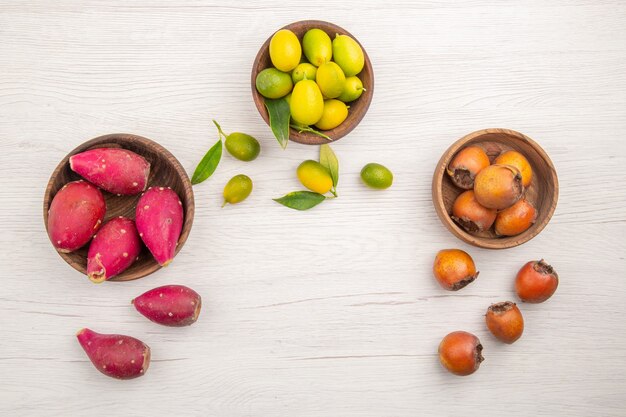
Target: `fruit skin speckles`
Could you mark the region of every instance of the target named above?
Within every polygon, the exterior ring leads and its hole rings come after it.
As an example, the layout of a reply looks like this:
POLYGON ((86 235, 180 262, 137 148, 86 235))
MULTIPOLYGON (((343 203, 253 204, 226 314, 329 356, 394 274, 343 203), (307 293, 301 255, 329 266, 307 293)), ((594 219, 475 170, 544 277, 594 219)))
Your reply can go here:
POLYGON ((181 234, 184 216, 182 207, 179 203, 179 196, 171 189, 155 187, 151 187, 139 199, 136 210, 136 225, 139 235, 157 262, 162 266, 168 265, 174 258, 178 240, 181 234))
POLYGON ((433 265, 433 274, 442 288, 451 291, 456 291, 461 289, 468 285, 476 279, 479 273, 476 269, 474 262, 470 255, 459 249, 445 249, 438 252, 433 265))
POLYGON ((83 181, 75 181, 67 184, 56 193, 50 205, 47 227, 50 240, 59 252, 66 253, 74 251, 84 246, 95 235, 104 219, 106 208, 105 200, 100 190, 83 181))
POLYGON ((180 285, 165 285, 167 286, 158 287, 148 291, 132 300, 132 303, 139 312, 150 320, 156 323, 167 326, 176 327, 187 326, 193 324, 197 319, 200 313, 202 301, 200 295, 190 288, 180 285))
POLYGON ((509 165, 492 165, 483 169, 477 174, 474 184, 474 189, 476 200, 485 207, 498 210, 502 210, 510 207, 523 197, 524 191, 521 174, 517 168, 509 165))
POLYGON ((95 283, 100 283, 110 279, 121 273, 131 266, 140 252, 142 247, 142 243, 137 231, 133 220, 121 217, 117 217, 104 224, 92 241, 88 250, 87 263, 87 274, 90 280, 95 283))
POLYGON ((86 328, 82 328, 76 335, 79 342, 93 364, 101 373, 112 378, 125 380, 139 377, 145 374, 150 364, 150 349, 146 344, 135 338, 128 336, 116 334, 101 334, 86 328))
POLYGON ((69 162, 72 170, 93 184, 111 193, 119 195, 132 195, 137 194, 144 190, 147 184, 150 171, 150 163, 143 157, 126 149, 110 148, 96 148, 71 156, 69 162), (106 165, 100 162, 106 159, 106 165))

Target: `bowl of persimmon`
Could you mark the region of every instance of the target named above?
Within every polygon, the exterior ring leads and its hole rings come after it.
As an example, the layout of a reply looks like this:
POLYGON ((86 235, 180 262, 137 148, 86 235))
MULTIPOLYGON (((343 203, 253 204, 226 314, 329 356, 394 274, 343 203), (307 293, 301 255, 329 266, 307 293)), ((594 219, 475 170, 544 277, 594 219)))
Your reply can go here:
POLYGON ((539 234, 546 226, 554 213, 558 199, 558 178, 553 164, 546 152, 533 140, 521 133, 506 129, 485 129, 468 134, 451 145, 442 156, 436 167, 432 183, 432 198, 438 216, 446 228, 460 239, 475 246, 492 249, 502 249, 521 245, 539 234))

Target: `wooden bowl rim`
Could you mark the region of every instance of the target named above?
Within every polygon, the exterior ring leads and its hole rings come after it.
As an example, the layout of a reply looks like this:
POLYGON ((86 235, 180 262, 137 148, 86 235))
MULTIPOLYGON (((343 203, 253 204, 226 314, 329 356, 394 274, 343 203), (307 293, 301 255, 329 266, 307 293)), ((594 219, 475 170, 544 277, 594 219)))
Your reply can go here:
POLYGON ((260 60, 264 51, 268 49, 272 37, 278 30, 287 29, 291 30, 295 25, 302 25, 306 27, 325 29, 329 29, 338 33, 348 35, 358 43, 363 51, 365 63, 362 73, 367 71, 370 75, 371 81, 367 87, 368 94, 362 95, 358 100, 363 99, 363 111, 358 114, 350 113, 344 123, 331 130, 322 132, 332 138, 331 141, 314 134, 306 132, 301 133, 290 127, 289 140, 302 144, 313 145, 317 145, 334 142, 349 134, 362 120, 369 109, 374 92, 374 71, 369 57, 366 50, 356 37, 346 30, 339 26, 330 22, 319 20, 303 20, 290 23, 273 32, 262 45, 257 54, 254 60, 251 73, 251 87, 254 103, 259 113, 269 127, 269 115, 263 103, 263 98, 256 89, 256 76, 262 69, 257 70, 260 65, 260 60))
MULTIPOLYGON (((52 197, 52 191, 56 178, 69 162, 69 158, 73 155, 90 149, 100 144, 104 144, 113 139, 133 140, 143 146, 151 146, 160 155, 173 165, 174 169, 183 182, 184 192, 180 198, 185 204, 184 219, 183 226, 176 250, 175 257, 184 245, 191 231, 195 212, 195 203, 192 185, 188 176, 182 165, 172 153, 157 142, 142 136, 126 133, 112 133, 93 138, 77 146, 72 150, 61 160, 52 173, 46 186, 43 204, 43 216, 46 235, 48 231, 48 212, 52 197)), ((123 272, 107 282, 123 282, 142 278, 151 274, 162 268, 152 257, 150 263, 131 276, 125 276, 123 272)), ((71 260, 70 253, 61 253, 55 249, 58 255, 69 265, 82 274, 86 274, 86 269, 71 260)), ((102 190, 103 194, 107 192, 102 190)))
POLYGON ((439 219, 450 232, 461 240, 474 246, 489 249, 505 249, 515 247, 528 242, 540 233, 550 221, 557 205, 559 194, 559 187, 557 174, 551 159, 541 146, 529 137, 517 131, 501 128, 489 128, 475 131, 464 136, 452 144, 443 154, 437 164, 432 181, 432 200, 439 219), (554 185, 554 190, 544 222, 534 224, 529 229, 519 235, 499 238, 489 238, 471 235, 460 227, 451 219, 443 201, 442 191, 444 175, 446 175, 446 168, 454 155, 469 142, 486 134, 498 134, 505 135, 526 143, 534 149, 548 166, 548 174, 554 185))

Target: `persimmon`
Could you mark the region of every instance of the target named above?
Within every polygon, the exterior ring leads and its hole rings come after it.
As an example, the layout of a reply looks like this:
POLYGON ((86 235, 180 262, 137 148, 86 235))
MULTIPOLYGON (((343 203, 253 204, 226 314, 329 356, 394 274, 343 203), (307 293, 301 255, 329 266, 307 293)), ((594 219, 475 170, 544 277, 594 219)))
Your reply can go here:
POLYGON ((454 157, 447 167, 447 172, 454 184, 463 189, 471 189, 474 185, 474 181, 479 172, 490 165, 490 161, 485 151, 481 148, 477 146, 468 146, 459 151, 454 157))
POLYGON ((503 210, 513 205, 523 196, 524 190, 521 173, 517 168, 509 165, 490 165, 477 174, 474 184, 474 189, 476 200, 485 207, 498 210, 503 210))

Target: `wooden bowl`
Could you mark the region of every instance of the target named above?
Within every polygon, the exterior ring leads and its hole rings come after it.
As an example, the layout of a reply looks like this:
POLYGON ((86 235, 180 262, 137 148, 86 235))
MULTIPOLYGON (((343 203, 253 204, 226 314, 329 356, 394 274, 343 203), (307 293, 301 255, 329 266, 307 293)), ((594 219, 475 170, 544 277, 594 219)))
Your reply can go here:
POLYGON ((476 131, 465 136, 448 148, 439 161, 435 170, 432 183, 432 198, 437 214, 444 225, 458 238, 472 245, 490 249, 503 249, 518 246, 528 241, 540 233, 548 223, 555 210, 558 199, 558 181, 555 169, 550 159, 543 149, 535 141, 520 133, 512 130, 495 128, 476 131), (492 229, 481 233, 473 234, 468 233, 454 222, 451 217, 452 205, 459 194, 465 191, 455 186, 446 172, 446 168, 457 152, 468 145, 480 145, 487 153, 492 162, 502 151, 515 150, 523 154, 531 164, 533 171, 533 176, 531 184, 526 190, 525 197, 537 210, 537 220, 528 230, 518 235, 509 237, 498 237, 492 229))
MULTIPOLYGON (((374 75, 370 60, 364 47, 359 43, 363 50, 365 61, 363 70, 357 75, 361 80, 366 91, 356 100, 348 104, 350 107, 347 119, 340 125, 334 129, 322 132, 334 141, 338 140, 352 131, 360 122, 366 113, 370 105, 374 90, 374 75)), ((269 116, 264 103, 264 97, 256 90, 256 78, 259 72, 273 66, 269 54, 269 46, 273 33, 261 47, 254 61, 251 76, 251 86, 253 98, 256 106, 264 121, 269 125, 269 116)), ((328 22, 315 20, 297 21, 281 28, 291 30, 301 42, 304 35, 309 29, 317 28, 323 30, 333 39, 336 34, 348 35, 358 42, 356 38, 343 28, 328 22)), ((296 129, 290 128, 290 140, 304 144, 317 145, 330 142, 328 140, 312 133, 305 132, 299 133, 296 129)))
MULTIPOLYGON (((128 134, 109 134, 92 139, 82 144, 70 152, 58 165, 51 176, 46 189, 43 204, 43 211, 44 221, 47 231, 49 206, 55 194, 68 182, 82 178, 70 169, 69 157, 75 154, 95 148, 107 147, 128 149, 144 157, 151 165, 148 186, 169 186, 178 194, 183 204, 184 214, 184 221, 181 235, 178 242, 176 253, 180 251, 184 245, 190 232, 194 215, 194 200, 192 186, 187 174, 177 159, 166 149, 157 143, 144 137, 128 134)), ((141 194, 125 196, 118 196, 102 190, 107 208, 105 222, 119 215, 135 219, 135 206, 141 194)), ((148 275, 161 268, 144 246, 137 260, 125 271, 111 279, 111 281, 127 281, 137 279, 148 275)), ((78 250, 70 253, 57 252, 70 266, 82 273, 86 274, 88 244, 78 250)))

